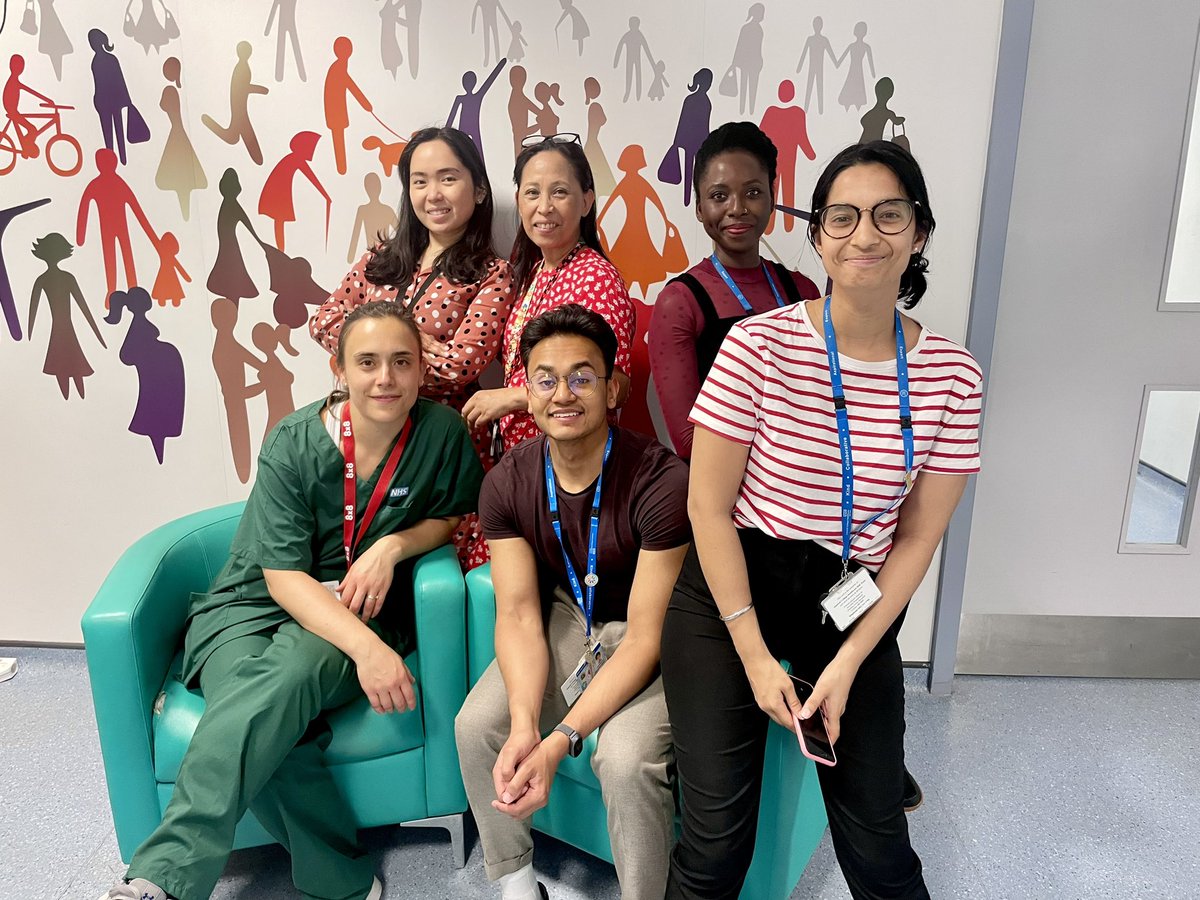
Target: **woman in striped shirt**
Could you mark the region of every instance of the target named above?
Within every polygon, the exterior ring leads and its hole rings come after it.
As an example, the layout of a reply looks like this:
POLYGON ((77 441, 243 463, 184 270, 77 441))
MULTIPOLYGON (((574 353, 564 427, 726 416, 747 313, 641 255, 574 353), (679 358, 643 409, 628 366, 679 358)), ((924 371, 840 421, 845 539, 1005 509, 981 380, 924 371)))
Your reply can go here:
POLYGON ((694 432, 689 497, 695 544, 680 574, 664 626, 662 668, 683 794, 683 833, 673 857, 667 898, 737 897, 753 853, 768 717, 792 730, 796 718, 824 717, 838 762, 817 766, 837 857, 854 898, 928 898, 919 860, 912 848, 902 805, 904 791, 902 666, 896 639, 908 601, 924 576, 970 473, 978 471, 978 429, 982 374, 967 351, 896 310, 898 301, 911 310, 926 290, 924 248, 935 226, 923 177, 913 157, 893 142, 848 147, 829 164, 814 189, 810 238, 832 282, 831 296, 773 310, 739 322, 729 333, 693 410, 694 432), (851 623, 822 609, 822 598, 847 575, 863 570, 871 576, 882 596, 851 623), (807 692, 778 661, 789 660, 794 674, 815 688, 807 692))

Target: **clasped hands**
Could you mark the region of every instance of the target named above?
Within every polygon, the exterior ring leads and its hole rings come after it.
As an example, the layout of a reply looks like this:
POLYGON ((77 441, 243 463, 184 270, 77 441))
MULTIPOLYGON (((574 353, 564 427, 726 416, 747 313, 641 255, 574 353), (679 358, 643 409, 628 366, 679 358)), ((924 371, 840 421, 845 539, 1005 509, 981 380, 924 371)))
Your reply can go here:
POLYGON ((566 739, 556 731, 542 740, 535 731, 521 732, 513 731, 499 753, 492 773, 497 799, 491 802, 493 808, 516 819, 524 819, 547 804, 550 790, 559 765, 566 754, 566 739))

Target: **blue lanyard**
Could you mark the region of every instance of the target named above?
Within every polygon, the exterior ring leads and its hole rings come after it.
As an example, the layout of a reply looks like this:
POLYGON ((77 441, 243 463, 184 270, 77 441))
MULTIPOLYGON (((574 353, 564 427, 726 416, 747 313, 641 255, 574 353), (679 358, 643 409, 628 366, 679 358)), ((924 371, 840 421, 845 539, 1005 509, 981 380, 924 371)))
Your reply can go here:
MULTIPOLYGON (((715 253, 709 257, 717 272, 743 308, 748 313, 754 312, 751 305, 741 290, 734 281, 715 253)), ((772 277, 765 261, 762 261, 762 270, 774 296, 778 307, 784 307, 785 303, 772 277)))
POLYGON ((841 514, 843 575, 847 570, 852 540, 878 519, 895 508, 904 495, 905 487, 910 485, 914 459, 914 443, 909 394, 909 380, 906 355, 906 346, 900 314, 895 312, 895 324, 897 355, 897 374, 899 405, 899 417, 904 449, 905 473, 905 484, 898 495, 888 507, 870 518, 852 535, 854 477, 849 426, 836 339, 830 313, 831 297, 827 296, 824 306, 824 328, 832 391, 838 429, 842 468, 841 514))
POLYGON ((610 426, 604 453, 601 471, 597 478, 591 510, 587 559, 587 570, 584 580, 586 587, 586 599, 575 569, 566 550, 558 508, 555 474, 550 457, 549 439, 545 444, 544 465, 551 523, 561 548, 568 578, 577 603, 585 616, 585 636, 590 640, 595 588, 599 580, 596 574, 596 565, 603 468, 610 456, 613 440, 613 433, 610 426))

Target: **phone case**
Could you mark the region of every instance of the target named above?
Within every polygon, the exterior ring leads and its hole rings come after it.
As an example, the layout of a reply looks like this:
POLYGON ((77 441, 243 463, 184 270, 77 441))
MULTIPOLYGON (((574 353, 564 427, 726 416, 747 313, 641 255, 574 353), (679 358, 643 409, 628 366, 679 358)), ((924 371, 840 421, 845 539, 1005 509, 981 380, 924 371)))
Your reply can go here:
MULTIPOLYGON (((797 715, 793 713, 793 721, 796 735, 801 751, 804 756, 818 764, 829 766, 836 766, 836 754, 831 746, 831 753, 835 756, 832 761, 816 755, 810 752, 804 740, 803 734, 800 721, 797 715)), ((819 712, 820 715, 824 716, 824 712, 819 712)))

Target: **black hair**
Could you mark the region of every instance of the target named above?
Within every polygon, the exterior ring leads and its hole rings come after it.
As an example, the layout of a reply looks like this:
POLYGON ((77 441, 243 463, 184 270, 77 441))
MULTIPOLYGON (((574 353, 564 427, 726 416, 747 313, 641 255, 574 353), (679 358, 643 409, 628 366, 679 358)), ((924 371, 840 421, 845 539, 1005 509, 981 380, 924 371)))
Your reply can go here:
POLYGON ((484 188, 484 196, 473 211, 462 239, 441 253, 433 263, 447 279, 458 284, 469 284, 484 279, 489 264, 495 256, 492 245, 493 197, 484 162, 473 140, 461 130, 447 127, 429 127, 415 132, 400 156, 399 177, 402 187, 397 223, 392 236, 378 235, 378 245, 371 254, 365 272, 367 280, 376 285, 391 285, 403 294, 414 277, 422 257, 429 244, 429 234, 415 214, 408 191, 414 151, 423 144, 435 140, 444 141, 468 172, 474 188, 484 188))
POLYGON ((921 250, 911 254, 908 265, 900 280, 898 299, 907 310, 915 307, 927 289, 925 273, 928 269, 928 261, 924 254, 935 226, 925 181, 920 166, 908 151, 893 141, 878 140, 862 144, 851 145, 837 154, 824 170, 815 185, 810 208, 813 214, 809 226, 809 241, 815 245, 820 226, 818 213, 825 206, 834 181, 843 171, 857 165, 875 163, 886 166, 896 176, 908 199, 913 203, 916 232, 924 238, 921 250))
MULTIPOLYGON (((592 172, 583 148, 577 141, 558 142, 547 139, 523 148, 515 161, 513 181, 519 190, 524 168, 533 157, 541 152, 554 151, 562 154, 570 165, 583 192, 594 191, 594 181, 592 172)), ((523 226, 518 226, 510 258, 515 288, 518 294, 523 293, 532 279, 534 269, 542 257, 540 249, 525 232, 523 226)), ((597 222, 597 205, 593 199, 591 210, 580 220, 580 239, 589 247, 606 258, 600 243, 597 222)))
POLYGON ((618 346, 618 340, 611 326, 599 313, 578 304, 564 304, 540 315, 529 322, 523 330, 519 346, 522 365, 526 367, 533 350, 538 343, 557 335, 572 335, 582 337, 594 343, 600 351, 603 359, 605 376, 610 377, 613 372, 618 346))
POLYGON ((756 125, 750 122, 728 122, 719 127, 707 136, 696 153, 693 171, 693 191, 699 196, 701 182, 712 159, 719 154, 732 151, 740 151, 749 154, 762 164, 769 177, 769 184, 773 197, 777 174, 778 150, 769 137, 756 125))

